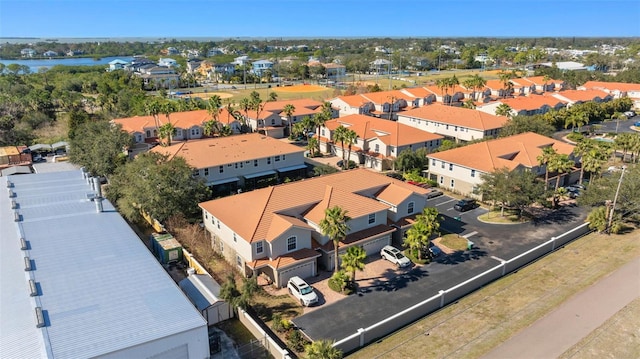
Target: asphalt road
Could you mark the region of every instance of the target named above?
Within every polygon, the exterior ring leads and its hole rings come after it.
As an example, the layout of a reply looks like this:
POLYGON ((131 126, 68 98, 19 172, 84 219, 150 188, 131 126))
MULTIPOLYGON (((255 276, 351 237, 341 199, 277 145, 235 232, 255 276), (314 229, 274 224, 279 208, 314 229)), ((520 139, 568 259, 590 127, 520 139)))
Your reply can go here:
POLYGON ((339 340, 357 332, 358 328, 364 328, 437 294, 441 290, 451 287, 483 272, 499 263, 493 256, 504 259, 509 259, 548 240, 553 236, 563 233, 581 224, 586 216, 585 211, 575 207, 565 207, 549 217, 534 223, 506 225, 485 224, 475 218, 487 210, 479 208, 463 213, 460 220, 454 219, 460 213, 452 209, 456 201, 446 195, 429 200, 429 204, 436 207, 446 218, 440 227, 464 236, 474 242, 474 248, 461 254, 441 257, 435 262, 422 266, 417 266, 388 280, 381 280, 368 287, 360 288, 364 293, 353 295, 292 320, 311 340, 326 339, 339 340))

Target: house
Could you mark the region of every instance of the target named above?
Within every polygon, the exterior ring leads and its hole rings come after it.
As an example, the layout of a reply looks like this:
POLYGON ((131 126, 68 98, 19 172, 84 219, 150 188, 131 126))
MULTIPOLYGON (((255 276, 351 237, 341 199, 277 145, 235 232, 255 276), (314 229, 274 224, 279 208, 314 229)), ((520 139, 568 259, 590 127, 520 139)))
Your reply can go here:
POLYGON ((372 101, 361 95, 349 95, 347 96, 339 96, 330 100, 329 101, 333 107, 338 109, 340 116, 346 116, 356 114, 361 114, 365 115, 375 111, 375 105, 372 101))
POLYGON ((264 75, 267 70, 272 72, 273 75, 273 71, 274 63, 270 61, 266 60, 257 60, 259 61, 254 61, 252 64, 252 69, 251 71, 258 76, 261 77, 264 75))
POLYGON ((179 54, 179 50, 174 47, 169 47, 161 52, 165 53, 163 54, 170 55, 177 55, 179 54))
POLYGON ((421 99, 403 91, 399 90, 372 92, 357 95, 343 96, 339 96, 333 99, 329 100, 333 107, 339 108, 340 116, 346 116, 354 114, 362 114, 394 120, 398 112, 405 110, 407 107, 412 108, 420 105, 421 99))
POLYGON ((635 109, 640 109, 640 84, 634 83, 608 82, 593 81, 589 81, 577 88, 578 90, 589 89, 595 89, 604 91, 610 94, 615 98, 629 97, 633 101, 635 109))
POLYGON ((523 96, 512 98, 506 98, 484 104, 478 104, 476 110, 496 115, 495 114, 496 109, 502 104, 508 105, 511 109, 512 116, 521 115, 528 116, 538 114, 543 114, 551 110, 558 110, 566 106, 565 102, 552 96, 537 95, 533 94, 528 96, 523 96))
POLYGON ((179 142, 168 146, 156 146, 151 151, 166 155, 170 158, 178 156, 184 158, 189 165, 194 168, 194 176, 201 178, 205 181, 206 185, 212 187, 214 194, 225 195, 236 193, 238 189, 250 190, 263 187, 294 178, 305 178, 307 173, 307 167, 304 160, 304 148, 281 141, 257 133, 179 142))
POLYGON ((36 55, 37 54, 36 50, 29 48, 25 48, 20 51, 22 57, 32 57, 36 55))
POLYGON ((5 147, 0 147, 0 169, 4 169, 9 167, 18 166, 26 166, 31 165, 32 161, 31 150, 25 146, 7 146, 5 147))
POLYGON ((0 357, 7 358, 209 358, 207 323, 189 301, 112 204, 101 197, 99 181, 80 170, 20 175, 2 179, 3 193, 0 198, 0 261, 2 268, 0 279, 0 357))
MULTIPOLYGON (((251 129, 265 134, 274 138, 282 138, 288 136, 290 132, 289 120, 287 116, 284 112, 284 108, 288 105, 294 106, 295 110, 291 118, 291 126, 296 123, 301 121, 305 117, 312 117, 317 114, 322 112, 324 103, 319 101, 308 99, 301 99, 297 100, 290 100, 270 101, 264 102, 262 110, 257 114, 255 110, 241 111, 247 118, 248 125, 251 129)), ((331 108, 332 113, 331 117, 334 118, 338 116, 338 109, 331 108)))
POLYGON ((593 89, 591 90, 567 90, 550 94, 552 96, 563 102, 567 103, 567 107, 573 106, 574 104, 578 104, 588 102, 594 102, 599 103, 611 101, 613 99, 613 95, 601 90, 593 89))
POLYGON ((436 84, 424 86, 423 88, 435 96, 437 101, 447 105, 460 106, 465 98, 471 98, 471 96, 474 92, 473 90, 467 89, 459 85, 455 85, 452 87, 446 88, 438 87, 436 84))
MULTIPOLYGON (((547 167, 539 165, 538 158, 545 147, 553 147, 558 153, 571 155, 574 147, 567 143, 550 138, 531 132, 477 143, 466 146, 427 155, 429 163, 429 178, 437 182, 439 186, 463 195, 477 197, 475 190, 482 182, 481 174, 486 174, 505 167, 511 170, 529 170, 539 176, 544 176, 547 167)), ((575 171, 570 179, 564 178, 567 183, 577 180, 575 171)))
POLYGON ((243 273, 250 276, 267 275, 276 287, 284 287, 289 279, 294 276, 305 278, 317 275, 320 270, 332 270, 334 265, 334 242, 322 233, 319 226, 328 207, 340 206, 351 219, 347 223, 349 229, 346 237, 339 246, 339 256, 352 246, 361 246, 368 255, 378 255, 381 248, 391 243, 392 235, 401 236, 410 226, 415 215, 421 213, 427 202, 426 194, 430 191, 365 169, 356 169, 288 183, 201 203, 205 228, 211 235, 214 248, 243 273))
POLYGON ((488 137, 496 137, 509 118, 502 116, 497 116, 472 109, 438 104, 421 107, 409 110, 398 114, 398 122, 405 125, 413 127, 420 130, 438 134, 448 138, 463 141, 471 141, 481 139, 488 137))
MULTIPOLYGON (((138 152, 146 151, 159 141, 159 128, 169 121, 173 124, 175 131, 171 141, 181 141, 193 139, 198 139, 204 137, 204 123, 214 118, 207 110, 196 110, 194 111, 189 111, 170 113, 169 118, 164 114, 158 114, 157 119, 150 115, 146 116, 137 116, 126 118, 112 119, 112 123, 122 126, 122 129, 133 136, 134 144, 134 148, 138 148, 138 152)), ((230 126, 234 133, 241 133, 241 124, 223 107, 218 116, 218 121, 224 125, 230 126)))
POLYGON ((497 79, 486 80, 485 88, 489 90, 489 96, 497 98, 503 98, 515 96, 524 95, 524 90, 519 86, 516 87, 510 80, 505 85, 505 82, 501 80, 497 79))
POLYGON ((50 50, 49 50, 43 53, 44 58, 45 57, 57 57, 58 55, 58 53, 54 51, 50 50))
POLYGON ((334 63, 324 63, 323 65, 325 69, 325 76, 328 80, 337 82, 344 81, 346 74, 346 66, 340 64, 334 63))
POLYGON ((158 66, 163 67, 173 68, 177 66, 177 61, 171 58, 160 58, 158 62, 158 66))
POLYGON ((405 88, 400 90, 401 92, 406 94, 418 100, 417 105, 411 107, 417 107, 429 105, 436 102, 437 98, 435 94, 423 87, 415 87, 411 88, 405 88))
POLYGON ((565 81, 549 78, 545 78, 545 76, 533 76, 529 77, 512 79, 511 81, 517 86, 521 86, 525 89, 524 94, 537 93, 541 93, 557 91, 561 91, 565 89, 567 85, 565 81))
POLYGON ((325 122, 320 131, 320 142, 322 150, 353 161, 368 168, 381 171, 393 168, 395 160, 402 151, 406 149, 416 150, 420 148, 426 148, 428 153, 440 146, 443 136, 423 131, 417 131, 412 127, 394 121, 390 121, 369 116, 355 114, 325 122), (334 132, 340 125, 354 131, 357 135, 356 142, 349 148, 334 140, 334 132), (343 156, 343 151, 347 153, 343 156))
POLYGON ((116 59, 109 62, 109 66, 108 71, 114 71, 122 69, 124 69, 128 62, 118 59, 116 59))
POLYGON ((391 68, 392 62, 388 60, 384 59, 377 59, 371 62, 369 67, 371 72, 380 75, 390 74, 391 68))
POLYGON ((151 64, 147 64, 139 67, 137 72, 135 74, 142 78, 144 86, 147 88, 165 88, 169 89, 178 87, 180 79, 180 75, 174 69, 169 67, 157 66, 151 64))
POLYGON ((69 50, 66 52, 66 56, 70 57, 77 56, 84 54, 84 51, 82 50, 69 50))

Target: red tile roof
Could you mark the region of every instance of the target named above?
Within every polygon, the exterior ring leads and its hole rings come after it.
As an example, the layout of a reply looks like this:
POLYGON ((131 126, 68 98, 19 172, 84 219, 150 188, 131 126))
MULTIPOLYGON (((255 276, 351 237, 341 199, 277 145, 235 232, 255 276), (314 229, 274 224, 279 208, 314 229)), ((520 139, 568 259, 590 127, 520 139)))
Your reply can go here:
POLYGON ((508 118, 503 116, 497 116, 482 112, 477 110, 439 104, 434 104, 405 111, 401 115, 420 119, 433 121, 468 128, 482 130, 486 130, 502 128, 505 123, 507 122, 508 118))

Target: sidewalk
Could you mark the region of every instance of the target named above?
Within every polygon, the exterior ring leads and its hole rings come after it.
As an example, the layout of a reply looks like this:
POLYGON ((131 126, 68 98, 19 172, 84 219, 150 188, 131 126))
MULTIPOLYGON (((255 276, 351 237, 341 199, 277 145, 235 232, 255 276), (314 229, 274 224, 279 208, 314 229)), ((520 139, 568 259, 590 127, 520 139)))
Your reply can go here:
POLYGON ((483 357, 487 359, 504 358, 556 358, 574 345, 635 299, 640 297, 640 259, 636 259, 620 268, 615 272, 565 302, 554 311, 517 334, 483 357))

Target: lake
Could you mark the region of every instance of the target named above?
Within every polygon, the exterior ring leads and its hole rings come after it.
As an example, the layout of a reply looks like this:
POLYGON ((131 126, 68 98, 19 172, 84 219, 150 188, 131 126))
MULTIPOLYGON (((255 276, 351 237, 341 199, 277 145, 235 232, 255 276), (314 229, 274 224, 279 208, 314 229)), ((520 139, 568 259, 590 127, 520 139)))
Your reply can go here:
POLYGON ((113 60, 118 59, 129 62, 134 58, 130 56, 124 56, 122 57, 106 57, 96 60, 90 57, 86 58, 75 57, 48 59, 22 59, 8 60, 0 59, 0 63, 7 65, 16 63, 20 65, 24 65, 29 66, 31 73, 37 73, 40 68, 50 68, 57 65, 74 66, 83 66, 106 65, 113 60))

